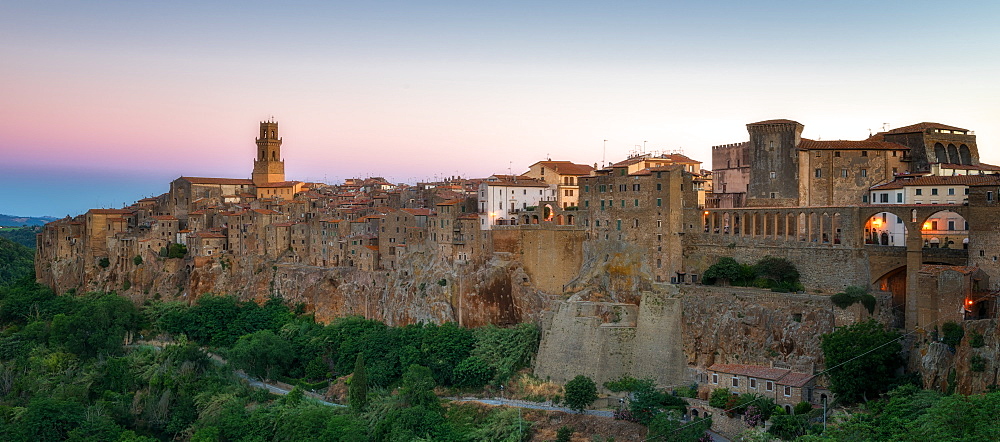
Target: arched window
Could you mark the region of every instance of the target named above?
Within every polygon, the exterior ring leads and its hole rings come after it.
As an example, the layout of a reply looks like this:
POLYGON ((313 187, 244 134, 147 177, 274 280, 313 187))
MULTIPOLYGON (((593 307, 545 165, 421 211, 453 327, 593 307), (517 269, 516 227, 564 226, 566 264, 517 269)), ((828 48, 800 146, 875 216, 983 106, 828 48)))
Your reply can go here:
POLYGON ((969 148, 966 144, 959 145, 959 155, 961 162, 961 164, 966 165, 971 165, 972 163, 971 153, 969 148))
POLYGON ((944 147, 941 143, 935 143, 934 148, 935 155, 937 163, 948 163, 947 153, 944 147))
POLYGON ((949 144, 947 148, 948 152, 949 162, 952 163, 960 163, 961 161, 958 151, 957 147, 953 144, 949 144))

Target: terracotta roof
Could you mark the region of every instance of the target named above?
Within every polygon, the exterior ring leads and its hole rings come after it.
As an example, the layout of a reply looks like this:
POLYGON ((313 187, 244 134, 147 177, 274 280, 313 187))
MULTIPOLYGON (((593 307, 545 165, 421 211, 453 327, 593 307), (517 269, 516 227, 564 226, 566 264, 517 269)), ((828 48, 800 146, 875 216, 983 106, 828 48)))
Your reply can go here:
POLYGON ((289 222, 285 222, 283 223, 276 223, 272 224, 272 226, 279 227, 289 227, 295 224, 296 223, 289 222))
POLYGON ((378 246, 366 245, 365 247, 369 249, 377 251, 379 250, 378 246))
POLYGON ((217 178, 205 177, 189 177, 183 176, 177 179, 182 179, 194 184, 240 185, 253 185, 252 179, 217 178))
POLYGON ((938 123, 928 122, 919 123, 893 129, 887 132, 888 134, 906 133, 923 132, 928 129, 941 129, 946 130, 968 132, 968 129, 960 128, 953 126, 938 123))
POLYGON ((594 169, 592 166, 573 163, 569 161, 541 161, 537 163, 550 168, 559 174, 566 175, 589 175, 594 169))
POLYGON ((982 163, 978 165, 967 165, 944 163, 938 163, 939 167, 944 168, 950 169, 965 170, 979 170, 996 171, 1000 171, 1000 166, 998 166, 982 163))
POLYGON ((405 208, 401 210, 416 216, 429 216, 431 213, 430 209, 424 208, 405 208))
POLYGON ((268 215, 279 215, 282 213, 269 209, 252 209, 254 213, 255 212, 259 214, 268 215))
POLYGON ((103 214, 107 215, 114 214, 129 214, 133 211, 126 209, 91 209, 86 213, 93 214, 103 214))
POLYGON ((158 221, 176 221, 177 219, 178 218, 172 216, 166 215, 154 215, 156 216, 152 216, 152 218, 158 221))
POLYGON ((296 185, 301 184, 301 182, 295 181, 285 181, 281 182, 265 183, 255 186, 261 188, 278 188, 293 187, 296 185))
POLYGON ((451 199, 435 204, 439 206, 445 205, 449 205, 448 206, 460 204, 463 201, 460 199, 451 199))
POLYGON ((766 120, 748 124, 748 125, 760 125, 781 124, 801 124, 795 121, 786 119, 773 119, 771 120, 766 120))
POLYGON ((792 370, 765 366, 736 364, 714 364, 707 369, 716 372, 752 377, 761 379, 778 380, 787 374, 792 370))
POLYGON ((764 366, 737 364, 714 364, 707 369, 711 371, 768 380, 772 380, 781 385, 786 385, 794 387, 803 387, 816 376, 810 374, 797 372, 787 369, 764 366))
POLYGON ((474 213, 469 213, 461 215, 457 218, 459 219, 479 220, 479 215, 474 213))
POLYGON ((897 143, 881 141, 876 141, 864 140, 860 141, 844 140, 827 140, 819 141, 802 138, 798 148, 804 150, 909 150, 909 147, 897 143))
POLYGON ((955 271, 964 274, 970 274, 980 269, 976 266, 960 266, 938 265, 923 265, 919 272, 922 273, 937 274, 946 270, 955 271))
POLYGON ((214 232, 198 232, 197 231, 196 236, 200 238, 226 238, 226 236, 222 234, 214 232))
POLYGON ((871 187, 872 190, 886 190, 901 189, 906 186, 960 185, 967 185, 1000 184, 1000 176, 994 175, 965 175, 939 176, 929 175, 931 176, 905 177, 898 177, 891 182, 871 187))
POLYGON ((522 187, 549 187, 549 185, 541 181, 525 177, 517 177, 515 181, 510 175, 495 175, 493 176, 499 179, 486 181, 482 182, 490 186, 522 187))

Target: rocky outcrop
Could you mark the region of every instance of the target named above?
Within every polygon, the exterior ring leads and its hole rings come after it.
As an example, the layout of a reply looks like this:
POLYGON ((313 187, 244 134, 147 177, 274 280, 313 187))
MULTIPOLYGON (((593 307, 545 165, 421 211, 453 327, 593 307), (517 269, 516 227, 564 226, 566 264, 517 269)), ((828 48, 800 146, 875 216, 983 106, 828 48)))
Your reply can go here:
POLYGON ((975 394, 985 392, 1000 385, 1000 335, 998 335, 998 320, 967 320, 961 323, 964 333, 962 341, 954 347, 934 339, 935 334, 926 332, 917 334, 912 340, 912 349, 909 353, 909 369, 920 374, 924 387, 945 392, 954 392, 964 394, 975 394))

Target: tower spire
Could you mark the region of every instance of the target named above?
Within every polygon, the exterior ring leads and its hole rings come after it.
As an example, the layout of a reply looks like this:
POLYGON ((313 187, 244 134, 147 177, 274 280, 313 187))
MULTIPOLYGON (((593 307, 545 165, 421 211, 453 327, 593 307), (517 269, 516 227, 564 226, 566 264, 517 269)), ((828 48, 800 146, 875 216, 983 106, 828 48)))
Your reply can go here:
POLYGON ((258 185, 285 181, 284 168, 284 164, 280 149, 282 141, 278 134, 278 125, 273 116, 270 121, 260 122, 260 131, 259 136, 256 140, 257 150, 257 155, 254 165, 252 176, 253 185, 258 185))

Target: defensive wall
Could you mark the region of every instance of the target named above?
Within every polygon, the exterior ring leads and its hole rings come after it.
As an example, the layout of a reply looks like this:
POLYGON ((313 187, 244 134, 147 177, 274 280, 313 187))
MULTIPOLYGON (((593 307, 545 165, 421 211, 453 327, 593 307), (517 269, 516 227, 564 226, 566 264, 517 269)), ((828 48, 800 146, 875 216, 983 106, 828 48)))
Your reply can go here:
POLYGON ((583 229, 572 226, 565 226, 536 224, 536 225, 502 226, 493 226, 492 233, 494 251, 510 253, 519 260, 533 285, 541 291, 553 294, 562 293, 565 285, 579 274, 583 259, 583 243, 586 235, 583 229))

